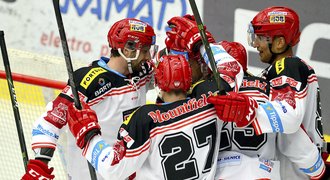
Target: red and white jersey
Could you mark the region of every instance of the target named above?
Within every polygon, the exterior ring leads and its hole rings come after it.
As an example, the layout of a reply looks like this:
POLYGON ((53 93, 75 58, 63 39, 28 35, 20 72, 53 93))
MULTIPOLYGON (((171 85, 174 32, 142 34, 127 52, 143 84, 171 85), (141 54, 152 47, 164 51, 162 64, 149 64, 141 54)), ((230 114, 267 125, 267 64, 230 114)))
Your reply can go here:
MULTIPOLYGON (((313 143, 301 127, 297 132, 290 134, 271 133, 257 134, 252 125, 244 128, 237 128, 234 123, 228 122, 229 123, 224 123, 221 134, 220 148, 218 162, 218 167, 216 177, 216 179, 229 179, 231 180, 238 179, 296 179, 291 177, 295 177, 288 174, 280 173, 283 170, 288 171, 286 163, 290 163, 292 165, 296 167, 300 174, 302 174, 306 177, 313 176, 321 176, 324 170, 324 166, 317 147, 313 143), (287 162, 282 162, 282 158, 286 158, 287 162), (239 170, 240 173, 234 170, 239 170)), ((270 84, 265 79, 257 77, 245 76, 240 88, 239 93, 247 95, 255 99, 262 105, 269 101, 270 84)))
POLYGON ((136 171, 136 179, 155 179, 159 180, 164 179, 198 179, 213 180, 215 175, 217 154, 218 156, 220 129, 223 123, 218 118, 212 105, 208 104, 205 95, 198 99, 193 98, 177 101, 172 103, 156 104, 150 104, 141 107, 136 111, 124 122, 119 131, 118 135, 119 141, 113 146, 105 142, 101 136, 93 138, 88 146, 84 149, 84 155, 87 159, 105 179, 124 179, 136 171))
MULTIPOLYGON (((275 63, 266 69, 263 75, 270 83, 271 87, 270 96, 270 101, 260 105, 257 111, 257 120, 254 124, 257 134, 276 132, 290 134, 295 133, 302 127, 313 142, 320 150, 323 145, 322 121, 320 104, 319 89, 317 78, 313 69, 302 60, 296 57, 287 57, 275 62, 275 63)), ((281 170, 287 170, 280 173, 285 177, 294 177, 292 173, 301 174, 296 177, 304 176, 309 178, 305 175, 299 173, 303 173, 298 170, 289 170, 293 166, 289 167, 281 166, 281 170)), ((310 167, 316 172, 319 169, 310 167)), ((314 165, 318 168, 318 162, 314 165)), ((314 172, 307 172, 310 174, 314 174, 314 172)))
MULTIPOLYGON (((252 125, 244 128, 240 128, 236 127, 235 123, 229 122, 225 122, 222 129, 218 162, 218 167, 216 175, 216 179, 236 180, 243 179, 280 179, 280 165, 276 155, 276 133, 270 133, 257 135, 252 125)), ((260 103, 266 102, 269 98, 270 87, 269 82, 262 78, 253 76, 245 76, 241 85, 238 93, 247 95, 255 99, 260 103)))
MULTIPOLYGON (((74 81, 79 93, 80 100, 85 102, 96 112, 102 131, 103 138, 112 145, 117 138, 117 133, 119 128, 125 119, 135 110, 146 103, 146 94, 152 75, 153 70, 150 65, 146 64, 143 72, 134 74, 129 78, 117 72, 110 69, 106 64, 109 60, 108 58, 103 58, 93 62, 90 66, 81 68, 74 72, 74 81)), ((68 85, 58 96, 58 97, 47 105, 47 110, 34 124, 32 135, 32 149, 45 147, 52 148, 56 148, 57 141, 67 122, 68 107, 73 101, 71 89, 68 85)), ((68 144, 64 148, 67 154, 66 155, 67 170, 70 178, 75 179, 86 180, 90 178, 89 172, 86 160, 81 155, 81 150, 76 145, 76 141, 72 135, 68 132, 68 144)))
POLYGON ((270 101, 264 105, 259 107, 257 111, 257 121, 256 126, 258 134, 271 132, 292 133, 296 132, 299 128, 301 124, 309 136, 318 147, 322 147, 323 141, 322 121, 320 104, 319 89, 317 78, 313 69, 300 59, 295 57, 291 57, 289 58, 284 58, 275 62, 275 64, 270 66, 264 74, 266 80, 270 82, 271 87, 270 96, 270 101))

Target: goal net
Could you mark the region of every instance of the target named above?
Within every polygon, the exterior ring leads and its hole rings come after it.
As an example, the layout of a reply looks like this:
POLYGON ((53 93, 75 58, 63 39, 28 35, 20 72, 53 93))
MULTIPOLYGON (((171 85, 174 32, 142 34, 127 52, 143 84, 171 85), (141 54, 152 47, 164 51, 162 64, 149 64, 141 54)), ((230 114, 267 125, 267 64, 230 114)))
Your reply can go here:
MULTIPOLYGON (((14 84, 21 119, 29 158, 34 158, 34 154, 31 148, 31 138, 32 126, 34 122, 45 111, 46 104, 54 98, 66 84, 67 75, 65 63, 65 59, 46 55, 36 54, 20 50, 8 49, 8 53, 14 84)), ((0 117, 1 121, 0 130, 0 168, 0 175, 1 179, 6 180, 20 179, 25 172, 15 121, 7 81, 5 77, 4 66, 0 62, 0 117)), ((65 145, 66 137, 64 132, 59 139, 59 144, 52 160, 49 165, 55 169, 54 172, 56 179, 63 180, 67 179, 65 168, 65 162, 62 155, 63 149, 61 145, 65 145)), ((74 66, 78 67, 82 66, 82 64, 74 63, 74 66)))

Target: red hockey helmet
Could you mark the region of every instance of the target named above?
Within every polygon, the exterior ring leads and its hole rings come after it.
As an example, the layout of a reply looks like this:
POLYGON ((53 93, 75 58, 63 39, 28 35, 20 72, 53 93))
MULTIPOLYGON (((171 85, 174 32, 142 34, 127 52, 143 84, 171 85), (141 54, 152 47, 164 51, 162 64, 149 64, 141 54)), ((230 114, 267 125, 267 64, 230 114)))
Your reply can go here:
POLYGON ((218 43, 221 45, 222 45, 227 52, 229 54, 234 58, 242 65, 244 73, 247 69, 247 55, 245 47, 240 43, 238 42, 234 42, 222 41, 218 43))
POLYGON ((158 87, 162 90, 166 92, 173 90, 181 90, 185 92, 188 91, 191 85, 192 81, 192 74, 190 66, 188 62, 183 55, 164 55, 160 60, 155 72, 155 82, 158 87))
POLYGON ((119 48, 123 49, 127 44, 128 42, 132 42, 129 45, 132 50, 139 49, 140 49, 144 46, 150 46, 155 44, 156 38, 153 28, 148 24, 144 22, 137 19, 131 18, 126 18, 116 22, 110 29, 107 36, 109 44, 110 47, 114 49, 119 49, 119 48))
POLYGON ((300 38, 299 21, 299 17, 297 13, 293 10, 287 7, 273 6, 275 7, 269 7, 259 12, 253 19, 250 24, 248 28, 248 37, 249 45, 254 46, 256 36, 260 36, 269 37, 271 41, 276 36, 284 36, 285 40, 288 45, 293 46, 299 42, 300 38))

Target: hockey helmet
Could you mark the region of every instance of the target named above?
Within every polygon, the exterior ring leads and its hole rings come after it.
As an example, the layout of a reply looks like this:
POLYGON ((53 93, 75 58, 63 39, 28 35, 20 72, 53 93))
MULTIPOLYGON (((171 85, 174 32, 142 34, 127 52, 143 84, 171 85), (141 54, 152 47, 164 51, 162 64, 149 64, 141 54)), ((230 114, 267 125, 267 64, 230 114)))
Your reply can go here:
POLYGON ((162 90, 166 92, 173 90, 181 90, 185 92, 189 90, 190 87, 192 82, 192 74, 190 66, 188 62, 183 55, 165 55, 160 58, 160 61, 155 71, 155 82, 158 87, 162 90))
POLYGON ((126 18, 116 22, 110 29, 107 36, 109 44, 110 47, 114 49, 124 48, 127 44, 129 42, 131 43, 129 47, 130 47, 134 50, 136 49, 140 49, 144 46, 150 46, 155 44, 156 38, 153 28, 147 23, 144 22, 137 19, 131 18, 126 18))
POLYGON ((263 37, 267 37, 267 40, 271 43, 275 36, 283 36, 287 44, 291 46, 295 46, 299 42, 300 38, 299 17, 297 13, 293 10, 287 7, 273 6, 274 7, 269 7, 259 12, 253 19, 249 25, 248 30, 248 42, 250 46, 254 47, 256 38, 259 36, 263 37))

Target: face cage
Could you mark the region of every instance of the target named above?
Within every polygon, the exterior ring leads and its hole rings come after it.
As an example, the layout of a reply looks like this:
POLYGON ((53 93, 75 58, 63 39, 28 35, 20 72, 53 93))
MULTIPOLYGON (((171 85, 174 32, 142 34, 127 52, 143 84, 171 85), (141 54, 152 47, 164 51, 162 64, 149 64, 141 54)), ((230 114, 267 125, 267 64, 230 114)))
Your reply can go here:
POLYGON ((121 48, 118 48, 118 51, 121 56, 127 61, 128 65, 128 69, 130 73, 134 73, 133 72, 131 61, 133 60, 137 60, 140 54, 141 50, 148 50, 150 54, 150 60, 151 60, 155 58, 158 51, 158 45, 153 45, 155 44, 148 46, 143 46, 142 48, 138 49, 136 47, 136 42, 130 41, 128 41, 125 45, 124 49, 125 48, 130 51, 136 51, 136 53, 135 57, 126 57, 123 53, 121 48))
POLYGON ((261 34, 257 35, 254 31, 253 25, 250 23, 248 26, 247 35, 247 39, 249 46, 254 47, 252 48, 256 48, 256 43, 265 42, 269 44, 273 43, 272 42, 272 38, 268 36, 261 34))

